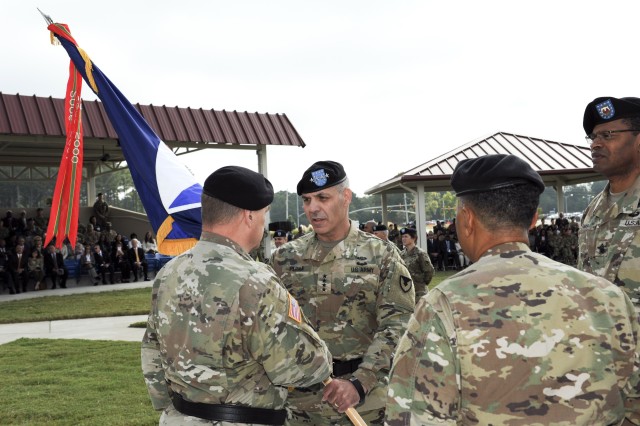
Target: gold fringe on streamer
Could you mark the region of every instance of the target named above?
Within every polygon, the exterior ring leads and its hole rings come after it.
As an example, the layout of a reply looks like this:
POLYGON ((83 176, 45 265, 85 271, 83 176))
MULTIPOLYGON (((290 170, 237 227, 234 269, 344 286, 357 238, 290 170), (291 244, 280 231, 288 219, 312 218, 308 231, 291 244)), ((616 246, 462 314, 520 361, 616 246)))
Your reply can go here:
POLYGON ((77 46, 78 50, 80 53, 85 62, 85 71, 89 81, 90 85, 95 93, 97 94, 98 93, 98 89, 93 77, 92 72, 92 63, 90 59, 83 49, 77 46))

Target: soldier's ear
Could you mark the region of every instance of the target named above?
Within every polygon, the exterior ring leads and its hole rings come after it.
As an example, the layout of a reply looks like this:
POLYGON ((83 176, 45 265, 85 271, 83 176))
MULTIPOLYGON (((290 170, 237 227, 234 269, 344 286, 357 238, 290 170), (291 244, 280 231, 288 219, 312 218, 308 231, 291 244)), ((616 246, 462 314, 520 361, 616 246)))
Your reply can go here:
POLYGON ((472 233, 475 226, 475 214, 464 202, 458 201, 459 205, 457 214, 456 219, 456 228, 457 232, 463 232, 467 238, 472 233))

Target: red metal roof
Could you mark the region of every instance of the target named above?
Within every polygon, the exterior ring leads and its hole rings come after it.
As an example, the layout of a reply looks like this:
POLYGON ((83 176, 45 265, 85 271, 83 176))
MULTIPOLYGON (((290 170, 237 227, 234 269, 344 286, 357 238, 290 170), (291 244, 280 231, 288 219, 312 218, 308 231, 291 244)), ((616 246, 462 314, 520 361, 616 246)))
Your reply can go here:
MULTIPOLYGON (((135 108, 140 112, 161 139, 166 143, 195 142, 246 145, 265 145, 306 146, 285 114, 268 114, 206 109, 198 109, 134 104, 135 108)), ((7 94, 0 92, 0 135, 42 136, 65 137, 63 121, 64 100, 59 98, 30 96, 7 94)), ((108 139, 117 139, 117 135, 110 122, 101 103, 97 101, 83 101, 83 121, 85 138, 108 139)))

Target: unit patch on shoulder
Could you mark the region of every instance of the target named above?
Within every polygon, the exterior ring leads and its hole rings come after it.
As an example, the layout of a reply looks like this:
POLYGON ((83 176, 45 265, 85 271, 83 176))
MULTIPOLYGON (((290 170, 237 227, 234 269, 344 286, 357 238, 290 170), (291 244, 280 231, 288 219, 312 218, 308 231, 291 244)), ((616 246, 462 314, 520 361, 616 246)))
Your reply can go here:
POLYGON ((288 316, 292 319, 299 323, 301 323, 301 311, 299 305, 297 301, 290 293, 288 296, 289 300, 289 305, 288 316))
POLYGON ((404 293, 405 291, 405 293, 410 291, 412 287, 412 281, 410 277, 403 276, 401 275, 399 280, 400 286, 400 287, 404 293))

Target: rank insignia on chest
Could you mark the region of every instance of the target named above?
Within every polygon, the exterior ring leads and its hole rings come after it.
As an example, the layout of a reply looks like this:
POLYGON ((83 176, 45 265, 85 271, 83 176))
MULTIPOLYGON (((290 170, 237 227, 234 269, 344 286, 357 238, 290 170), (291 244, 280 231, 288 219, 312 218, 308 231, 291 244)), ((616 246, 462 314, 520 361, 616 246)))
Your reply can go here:
POLYGON ((301 322, 301 311, 298 303, 296 299, 294 298, 289 294, 288 296, 289 300, 289 305, 288 316, 292 319, 299 323, 301 322))
POLYGON ((606 252, 607 248, 604 244, 601 244, 597 249, 599 254, 604 254, 606 252))
POLYGON ((331 294, 331 283, 327 274, 323 274, 318 276, 317 291, 318 294, 331 294))
POLYGON ((404 293, 411 291, 412 286, 412 281, 410 277, 406 277, 401 275, 399 281, 400 283, 400 287, 404 293))

